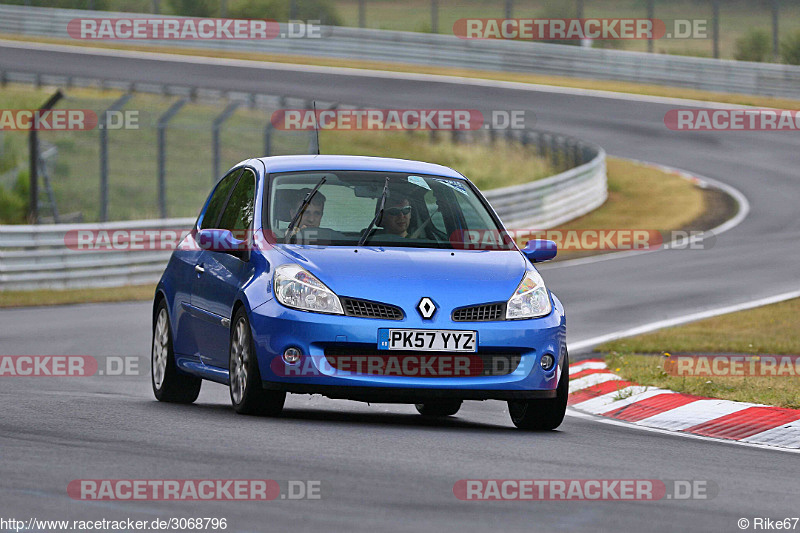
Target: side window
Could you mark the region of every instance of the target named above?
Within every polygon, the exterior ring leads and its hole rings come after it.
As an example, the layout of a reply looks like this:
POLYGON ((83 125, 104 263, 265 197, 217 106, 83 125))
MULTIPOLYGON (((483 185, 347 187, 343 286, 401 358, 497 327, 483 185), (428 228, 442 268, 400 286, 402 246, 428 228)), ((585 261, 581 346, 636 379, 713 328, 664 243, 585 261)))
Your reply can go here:
POLYGON ((200 229, 212 229, 217 228, 217 222, 234 185, 235 185, 238 177, 241 173, 243 169, 236 169, 220 180, 214 191, 204 214, 200 225, 200 229))
POLYGON ((255 199, 255 176, 251 171, 245 170, 234 189, 226 206, 218 225, 219 229, 227 229, 233 231, 241 231, 249 229, 253 223, 253 219, 255 199))

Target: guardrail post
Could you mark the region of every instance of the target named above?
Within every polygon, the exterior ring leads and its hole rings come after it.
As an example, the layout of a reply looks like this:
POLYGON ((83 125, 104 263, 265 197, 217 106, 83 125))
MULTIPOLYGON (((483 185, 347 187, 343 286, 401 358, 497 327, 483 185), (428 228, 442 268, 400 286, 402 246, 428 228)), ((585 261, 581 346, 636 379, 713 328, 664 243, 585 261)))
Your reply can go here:
POLYGON ((127 93, 118 99, 108 108, 104 111, 100 117, 98 125, 100 146, 100 211, 99 218, 102 223, 108 221, 108 205, 109 201, 108 194, 108 132, 107 125, 108 117, 110 112, 118 111, 133 97, 133 93, 127 93))
POLYGON ((437 0, 431 0, 431 33, 439 33, 438 28, 438 4, 437 0))
POLYGON ((505 9, 504 7, 505 18, 509 19, 513 17, 513 0, 505 0, 505 9))
POLYGON ((166 191, 166 130, 169 122, 189 100, 186 97, 172 104, 172 105, 158 120, 157 125, 158 159, 158 196, 160 217, 166 220, 167 216, 166 191))
MULTIPOLYGON (((38 135, 37 130, 32 127, 29 132, 29 218, 31 223, 38 224, 39 220, 39 204, 38 181, 39 148, 38 135)), ((43 111, 50 110, 65 95, 58 89, 38 110, 43 111)))
POLYGON ((219 176, 221 160, 220 141, 220 130, 224 122, 229 119, 240 105, 240 102, 232 102, 224 109, 222 113, 215 118, 212 124, 213 167, 213 171, 212 184, 215 183, 219 176))
MULTIPOLYGON (((654 12, 654 6, 655 0, 647 0, 647 18, 652 21, 655 17, 654 12)), ((654 53, 654 41, 651 37, 648 41, 648 53, 654 53)))
POLYGON ((779 50, 779 13, 780 9, 779 4, 779 0, 772 0, 771 4, 772 18, 773 42, 773 61, 778 62, 780 57, 779 50))
POLYGON ((265 157, 271 156, 272 146, 272 134, 273 126, 271 122, 268 122, 264 129, 264 148, 263 152, 265 157))
POLYGON ((713 56, 715 59, 719 59, 719 0, 712 0, 712 7, 713 15, 712 13, 713 35, 713 56))
POLYGON ((366 6, 365 4, 366 0, 358 0, 358 12, 359 28, 364 28, 366 25, 366 6))

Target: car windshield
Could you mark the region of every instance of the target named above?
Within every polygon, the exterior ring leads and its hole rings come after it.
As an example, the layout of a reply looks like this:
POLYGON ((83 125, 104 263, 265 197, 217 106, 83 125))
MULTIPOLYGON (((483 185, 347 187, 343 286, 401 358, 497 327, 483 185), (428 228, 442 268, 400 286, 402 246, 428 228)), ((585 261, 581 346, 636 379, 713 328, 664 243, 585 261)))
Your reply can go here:
POLYGON ((355 171, 317 171, 272 174, 269 200, 266 204, 265 225, 279 243, 336 246, 356 246, 361 242, 366 246, 444 248, 465 248, 465 242, 487 233, 499 235, 501 231, 483 203, 464 180, 436 176, 391 172, 355 171))

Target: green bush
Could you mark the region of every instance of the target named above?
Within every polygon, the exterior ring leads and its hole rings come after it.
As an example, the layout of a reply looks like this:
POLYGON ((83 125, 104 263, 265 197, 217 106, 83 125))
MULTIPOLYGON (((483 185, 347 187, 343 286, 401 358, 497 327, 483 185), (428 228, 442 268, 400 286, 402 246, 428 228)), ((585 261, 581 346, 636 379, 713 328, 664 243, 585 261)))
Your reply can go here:
POLYGON ((169 0, 169 6, 174 14, 182 16, 201 17, 210 17, 219 16, 220 4, 219 0, 169 0))
POLYGON ((760 62, 769 61, 771 54, 771 50, 772 46, 770 33, 761 29, 752 29, 745 35, 737 39, 735 43, 734 59, 742 61, 747 61, 760 62))
POLYGON ((781 58, 784 63, 795 65, 800 65, 800 31, 783 40, 781 44, 781 58))
POLYGON ((0 223, 7 224, 21 224, 26 222, 28 202, 28 185, 29 175, 27 170, 19 172, 15 186, 10 190, 0 186, 0 223))
MULTIPOLYGON (((90 0, 31 0, 30 2, 26 0, 4 0, 0 3, 6 4, 29 5, 40 7, 64 8, 75 9, 88 9, 90 6, 90 0)), ((108 0, 92 0, 92 8, 96 10, 108 10, 108 0)))
POLYGON ((330 0, 230 0, 228 8, 228 16, 235 18, 264 18, 287 22, 292 14, 295 20, 320 20, 322 25, 341 25, 342 21, 330 0), (291 1, 295 2, 295 11, 291 13, 291 1))

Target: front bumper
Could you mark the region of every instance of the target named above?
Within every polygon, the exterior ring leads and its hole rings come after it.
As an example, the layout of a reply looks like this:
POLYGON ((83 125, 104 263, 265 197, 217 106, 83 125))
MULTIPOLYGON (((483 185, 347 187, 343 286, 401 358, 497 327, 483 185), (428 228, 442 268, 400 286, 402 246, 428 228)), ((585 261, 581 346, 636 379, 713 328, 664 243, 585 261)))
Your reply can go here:
POLYGON ((560 302, 553 296, 553 312, 545 317, 527 320, 487 322, 453 322, 445 313, 433 320, 424 320, 416 314, 407 313, 405 319, 397 321, 311 313, 286 308, 273 299, 252 310, 250 318, 261 377, 265 388, 296 393, 315 393, 334 398, 356 399, 365 401, 415 403, 421 401, 446 398, 468 400, 553 398, 566 352, 566 319, 560 302), (478 351, 484 353, 520 353, 520 362, 516 369, 504 375, 473 375, 466 377, 425 377, 402 375, 377 375, 337 370, 326 364, 325 354, 326 348, 346 349, 355 355, 374 352, 377 346, 378 330, 386 328, 413 329, 477 330, 478 334, 478 351), (303 355, 296 365, 285 364, 281 356, 288 347, 298 348, 303 355), (540 362, 544 353, 557 357, 558 363, 549 372, 542 369, 540 362))

